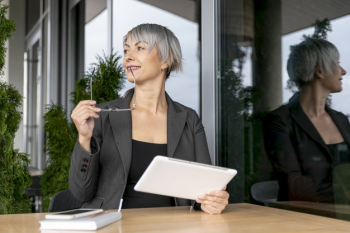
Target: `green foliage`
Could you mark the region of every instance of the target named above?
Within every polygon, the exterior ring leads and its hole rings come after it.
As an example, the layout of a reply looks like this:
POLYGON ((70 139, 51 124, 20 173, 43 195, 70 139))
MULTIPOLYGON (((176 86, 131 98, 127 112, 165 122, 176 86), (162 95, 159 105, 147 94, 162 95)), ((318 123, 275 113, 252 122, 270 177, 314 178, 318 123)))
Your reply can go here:
POLYGON ((322 39, 326 40, 327 38, 327 34, 332 31, 332 29, 330 21, 326 18, 325 19, 321 21, 317 20, 316 21, 312 26, 314 26, 315 30, 312 36, 308 35, 310 36, 304 35, 303 34, 304 39, 310 38, 317 39, 322 39))
POLYGON ((5 64, 6 52, 6 41, 10 38, 11 38, 12 33, 14 32, 16 28, 13 20, 12 19, 8 19, 5 17, 8 9, 8 6, 2 4, 3 0, 0 0, 0 76, 4 75, 3 74, 3 69, 5 64))
MULTIPOLYGON (((0 81, 0 214, 6 214, 30 212, 30 203, 29 199, 24 192, 25 188, 31 184, 31 178, 27 170, 29 162, 29 156, 24 153, 19 153, 18 150, 13 148, 15 134, 19 127, 21 119, 21 113, 19 110, 22 104, 22 97, 16 89, 12 86, 0 81)), ((5 46, 7 41, 15 30, 15 25, 13 21, 8 19, 5 17, 8 7, 2 4, 3 0, 0 0, 0 76, 2 76, 5 63, 6 48, 5 46)))
POLYGON ((112 52, 111 55, 107 55, 103 54, 103 57, 96 55, 97 63, 92 63, 88 73, 81 79, 76 82, 76 88, 75 92, 71 93, 72 97, 71 102, 77 105, 79 101, 89 99, 91 98, 90 93, 91 93, 90 86, 90 80, 92 77, 93 83, 93 99, 98 103, 110 101, 116 99, 120 97, 118 93, 123 87, 123 83, 125 79, 124 74, 123 66, 119 64, 121 57, 112 52))
POLYGON ((50 155, 47 161, 47 165, 42 176, 41 180, 43 199, 43 205, 45 208, 49 206, 50 199, 57 191, 68 189, 68 178, 70 163, 70 154, 74 146, 76 138, 76 130, 72 127, 75 126, 66 119, 66 110, 60 105, 51 104, 50 108, 47 108, 47 112, 44 117, 44 130, 46 137, 46 145, 47 153, 50 155))
POLYGON ((0 214, 5 214, 30 212, 30 202, 28 197, 24 193, 24 189, 31 184, 31 178, 27 170, 29 159, 28 155, 24 153, 19 153, 17 149, 13 149, 14 137, 21 120, 21 112, 18 110, 22 103, 22 97, 16 89, 11 85, 9 85, 4 82, 0 82, 0 214))
MULTIPOLYGON (((47 112, 44 117, 45 122, 44 131, 45 129, 47 152, 49 156, 41 181, 43 197, 43 207, 45 211, 48 207, 52 196, 62 190, 68 189, 68 179, 70 164, 70 157, 77 139, 78 135, 76 128, 73 122, 66 118, 67 113, 63 106, 52 104, 47 108, 47 112)), ((125 78, 122 65, 118 64, 122 58, 115 53, 111 53, 110 55, 96 56, 97 62, 91 65, 88 72, 80 79, 76 83, 76 87, 75 91, 71 93, 71 102, 77 104, 82 100, 90 99, 90 82, 91 76, 93 81, 93 98, 98 103, 107 101, 119 98, 118 92, 122 89, 125 78)))

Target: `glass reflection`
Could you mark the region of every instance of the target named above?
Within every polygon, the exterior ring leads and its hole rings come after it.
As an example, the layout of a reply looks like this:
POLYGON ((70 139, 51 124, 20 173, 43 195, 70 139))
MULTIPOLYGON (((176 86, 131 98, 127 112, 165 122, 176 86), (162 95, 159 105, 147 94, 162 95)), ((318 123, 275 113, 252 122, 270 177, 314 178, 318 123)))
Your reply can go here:
MULTIPOLYGON (((288 144, 284 140, 287 136, 281 133, 287 123, 278 120, 284 127, 280 125, 275 127, 273 132, 264 137, 263 119, 268 119, 270 125, 277 119, 265 118, 266 114, 281 107, 284 103, 289 104, 289 100, 299 89, 288 85, 287 61, 291 52, 290 47, 306 39, 302 35, 310 36, 314 33, 317 20, 329 19, 331 30, 324 30, 327 40, 339 48, 341 65, 345 71, 350 70, 350 47, 346 41, 350 33, 346 25, 350 24, 350 10, 344 10, 349 1, 341 1, 342 7, 326 1, 317 3, 299 0, 286 1, 252 0, 220 0, 219 4, 218 43, 218 66, 219 74, 217 79, 218 129, 218 154, 220 165, 237 169, 239 174, 228 186, 232 202, 249 202, 269 206, 350 220, 348 201, 350 190, 349 172, 345 172, 349 159, 350 129, 348 120, 350 109, 346 100, 350 98, 349 73, 341 73, 342 91, 334 95, 330 94, 327 100, 326 114, 331 115, 332 109, 343 112, 339 114, 342 124, 331 116, 329 118, 335 132, 330 133, 332 140, 328 141, 305 113, 301 125, 307 122, 307 128, 312 129, 310 134, 305 128, 303 139, 312 138, 311 134, 318 139, 314 144, 305 142, 288 144), (250 193, 253 184, 263 184, 264 180, 268 184, 277 184, 276 190, 284 188, 287 198, 279 198, 278 191, 269 193, 269 186, 261 187, 259 193, 267 192, 260 196, 261 200, 253 199, 250 193), (304 180, 296 175, 302 166, 301 176, 313 173, 315 178, 304 180), (300 160, 299 150, 306 150, 309 157, 300 160), (297 160, 292 162, 289 156, 294 151, 297 155, 297 160), (286 175, 284 164, 292 169, 291 174, 286 175), (312 152, 317 147, 321 153, 312 152), (288 187, 291 183, 298 184, 292 187, 288 187), (279 187, 276 180, 280 180, 279 187), (277 145, 274 149, 271 144, 277 145), (264 139, 268 141, 265 145, 264 139), (280 150, 280 153, 273 152, 280 150)), ((292 134, 301 135, 291 129, 288 133, 292 134)), ((300 94, 296 94, 292 100, 298 99, 300 94)))

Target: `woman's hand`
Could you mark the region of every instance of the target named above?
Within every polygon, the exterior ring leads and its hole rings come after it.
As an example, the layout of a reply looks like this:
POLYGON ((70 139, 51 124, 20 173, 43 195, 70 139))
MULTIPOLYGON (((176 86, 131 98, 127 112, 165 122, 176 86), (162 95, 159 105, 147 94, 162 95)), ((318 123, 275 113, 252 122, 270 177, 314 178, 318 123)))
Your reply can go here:
POLYGON ((197 203, 201 203, 201 208, 205 213, 214 214, 219 214, 224 210, 228 203, 229 196, 228 192, 225 191, 226 187, 221 191, 217 191, 219 190, 213 191, 209 191, 202 195, 199 195, 196 201, 197 203))
POLYGON ((90 152, 90 142, 92 135, 92 134, 94 127, 94 118, 98 118, 100 116, 96 113, 101 111, 102 110, 93 106, 96 104, 96 101, 88 100, 83 100, 85 101, 80 101, 78 105, 76 106, 71 115, 71 117, 78 131, 79 135, 79 142, 82 147, 86 150, 90 152))

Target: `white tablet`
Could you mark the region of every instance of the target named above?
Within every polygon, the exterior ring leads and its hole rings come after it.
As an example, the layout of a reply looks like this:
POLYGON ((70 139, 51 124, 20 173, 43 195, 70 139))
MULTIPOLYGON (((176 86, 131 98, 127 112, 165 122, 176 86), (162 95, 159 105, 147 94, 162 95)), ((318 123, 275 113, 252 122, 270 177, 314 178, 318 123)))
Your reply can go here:
POLYGON ((222 190, 238 172, 236 170, 193 162, 160 156, 156 156, 146 170, 136 185, 134 189, 138 191, 162 195, 187 199, 196 200, 199 194, 203 194, 207 191, 212 190, 222 190))

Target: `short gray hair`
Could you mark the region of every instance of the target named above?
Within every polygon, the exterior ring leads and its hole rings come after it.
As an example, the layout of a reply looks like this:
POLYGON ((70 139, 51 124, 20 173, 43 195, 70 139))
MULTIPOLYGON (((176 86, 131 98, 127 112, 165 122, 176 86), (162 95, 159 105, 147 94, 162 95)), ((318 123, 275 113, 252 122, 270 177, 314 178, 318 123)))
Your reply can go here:
POLYGON ((328 74, 332 74, 332 69, 338 62, 339 56, 339 52, 337 48, 331 43, 325 40, 321 39, 317 39, 307 38, 302 42, 292 47, 287 64, 287 70, 291 81, 295 83, 300 90, 305 84, 309 83, 313 80, 314 76, 315 69, 319 69, 323 73, 328 74))
POLYGON ((172 31, 165 27, 160 25, 154 24, 140 24, 132 29, 124 36, 123 41, 123 45, 131 39, 138 41, 147 42, 149 49, 149 53, 155 45, 157 46, 159 58, 164 62, 167 62, 169 66, 167 70, 167 79, 172 71, 183 71, 182 54, 180 44, 177 38, 172 31))

